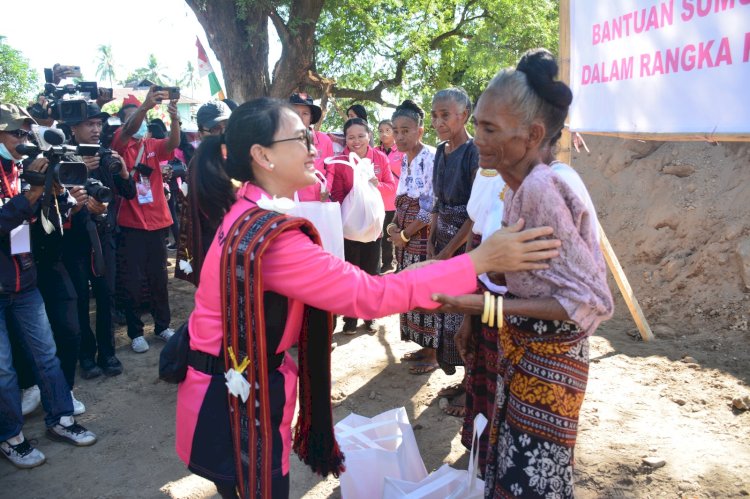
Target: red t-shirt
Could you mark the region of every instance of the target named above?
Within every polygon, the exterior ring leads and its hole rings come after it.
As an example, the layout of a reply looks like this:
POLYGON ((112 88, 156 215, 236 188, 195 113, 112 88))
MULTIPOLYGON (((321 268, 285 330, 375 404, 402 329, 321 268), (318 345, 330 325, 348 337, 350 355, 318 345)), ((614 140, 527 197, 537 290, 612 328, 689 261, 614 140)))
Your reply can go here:
POLYGON ((118 213, 117 222, 122 227, 153 231, 169 227, 173 222, 164 192, 164 186, 160 168, 160 162, 172 159, 173 151, 168 151, 166 146, 168 139, 146 139, 138 140, 131 138, 124 146, 119 144, 119 139, 122 129, 118 129, 115 133, 112 144, 124 160, 128 171, 133 171, 141 145, 145 146, 140 162, 154 170, 148 179, 150 183, 152 201, 146 203, 143 194, 145 194, 141 180, 141 173, 133 172, 138 194, 135 198, 128 200, 123 198, 118 213))
MULTIPOLYGON (((353 186, 353 169, 346 165, 334 163, 327 165, 327 179, 330 186, 331 198, 334 201, 342 202, 351 190, 353 186)), ((396 190, 396 182, 389 167, 388 159, 385 154, 373 148, 368 146, 368 151, 366 157, 370 159, 374 166, 374 172, 379 182, 378 187, 382 197, 390 196, 396 190)), ((333 157, 336 159, 348 160, 350 150, 346 148, 341 156, 333 157)))

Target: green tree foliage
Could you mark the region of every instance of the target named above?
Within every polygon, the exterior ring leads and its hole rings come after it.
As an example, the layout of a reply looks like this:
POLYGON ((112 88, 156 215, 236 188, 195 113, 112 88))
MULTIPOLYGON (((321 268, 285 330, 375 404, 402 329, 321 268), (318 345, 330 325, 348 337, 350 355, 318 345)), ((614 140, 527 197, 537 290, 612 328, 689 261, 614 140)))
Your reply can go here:
POLYGON ((115 74, 115 69, 112 51, 111 44, 99 45, 97 49, 98 53, 98 64, 96 72, 97 77, 102 81, 108 80, 110 84, 110 88, 114 86, 115 74))
POLYGON ((191 61, 188 61, 185 70, 185 72, 182 76, 178 81, 179 85, 184 89, 190 89, 193 93, 200 83, 196 68, 191 61))
POLYGON ((17 50, 5 43, 4 37, 0 37, 0 102, 7 103, 14 103, 24 107, 28 106, 29 99, 37 89, 37 84, 38 80, 36 75, 29 65, 28 60, 23 57, 21 52, 17 50))

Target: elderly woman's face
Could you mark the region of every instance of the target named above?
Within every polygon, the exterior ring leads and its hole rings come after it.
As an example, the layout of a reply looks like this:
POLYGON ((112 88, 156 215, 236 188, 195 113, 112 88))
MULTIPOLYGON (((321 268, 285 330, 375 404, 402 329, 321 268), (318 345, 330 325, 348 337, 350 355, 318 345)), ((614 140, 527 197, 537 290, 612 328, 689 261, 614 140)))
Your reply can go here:
POLYGON ((479 166, 486 169, 494 169, 501 173, 514 166, 524 158, 529 148, 529 139, 528 127, 522 122, 517 114, 502 97, 485 92, 479 100, 472 120, 475 130, 475 137, 474 141, 479 153, 479 166))
POLYGON ((443 99, 433 103, 431 113, 432 125, 441 141, 447 140, 459 134, 464 127, 468 117, 466 109, 458 103, 449 99, 443 99))

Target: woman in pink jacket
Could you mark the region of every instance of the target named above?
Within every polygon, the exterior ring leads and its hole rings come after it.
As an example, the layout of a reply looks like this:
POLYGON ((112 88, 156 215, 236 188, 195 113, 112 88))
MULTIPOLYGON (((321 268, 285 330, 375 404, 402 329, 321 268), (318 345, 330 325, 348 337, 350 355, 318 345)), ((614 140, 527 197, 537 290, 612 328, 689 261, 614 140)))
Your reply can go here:
MULTIPOLYGON (((393 176, 388 158, 385 154, 369 145, 371 134, 369 126, 363 118, 351 118, 344 124, 344 133, 347 146, 341 155, 332 159, 347 161, 352 151, 361 158, 367 158, 373 163, 375 176, 371 181, 376 185, 384 201, 393 197, 396 189, 397 183, 393 176)), ((345 239, 344 244, 345 256, 346 261, 355 265, 371 275, 377 275, 380 262, 382 232, 374 241, 364 242, 345 239)), ((333 162, 328 165, 328 183, 331 187, 331 200, 342 203, 353 187, 354 171, 349 165, 333 162)), ((357 316, 344 316, 343 334, 355 334, 357 326, 357 316)), ((373 320, 365 320, 365 332, 374 333, 378 330, 373 320)))
POLYGON ((368 318, 403 312, 415 307, 434 308, 431 296, 437 292, 468 293, 475 289, 477 273, 548 267, 539 261, 556 256, 557 242, 530 240, 551 233, 548 228, 502 231, 470 253, 418 269, 381 277, 371 275, 323 251, 316 231, 306 220, 282 215, 295 191, 313 184, 315 150, 308 130, 288 103, 265 98, 246 102, 233 113, 223 136, 205 138, 196 154, 193 167, 227 174, 209 187, 216 194, 206 199, 217 202, 233 192, 229 178, 244 182, 220 226, 205 259, 189 325, 190 351, 188 373, 178 388, 176 450, 192 472, 214 481, 222 497, 289 497, 289 456, 292 449, 317 473, 338 475, 344 468, 344 459, 334 440, 330 399, 330 344, 333 323, 329 312, 368 318), (300 411, 293 438, 291 426, 296 401, 298 373, 300 411), (299 368, 287 351, 298 343, 299 368))

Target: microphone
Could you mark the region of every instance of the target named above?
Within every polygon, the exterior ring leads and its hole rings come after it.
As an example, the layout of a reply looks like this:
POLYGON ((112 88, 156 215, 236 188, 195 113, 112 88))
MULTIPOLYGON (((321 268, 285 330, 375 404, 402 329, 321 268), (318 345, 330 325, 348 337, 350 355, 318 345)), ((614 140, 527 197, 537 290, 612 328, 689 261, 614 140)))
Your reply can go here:
POLYGON ((53 128, 48 128, 50 129, 45 130, 43 135, 44 141, 53 146, 58 146, 63 144, 65 140, 65 136, 62 130, 57 129, 53 128))
POLYGON ((33 144, 21 144, 16 146, 16 152, 24 156, 35 157, 41 152, 39 148, 33 144))

